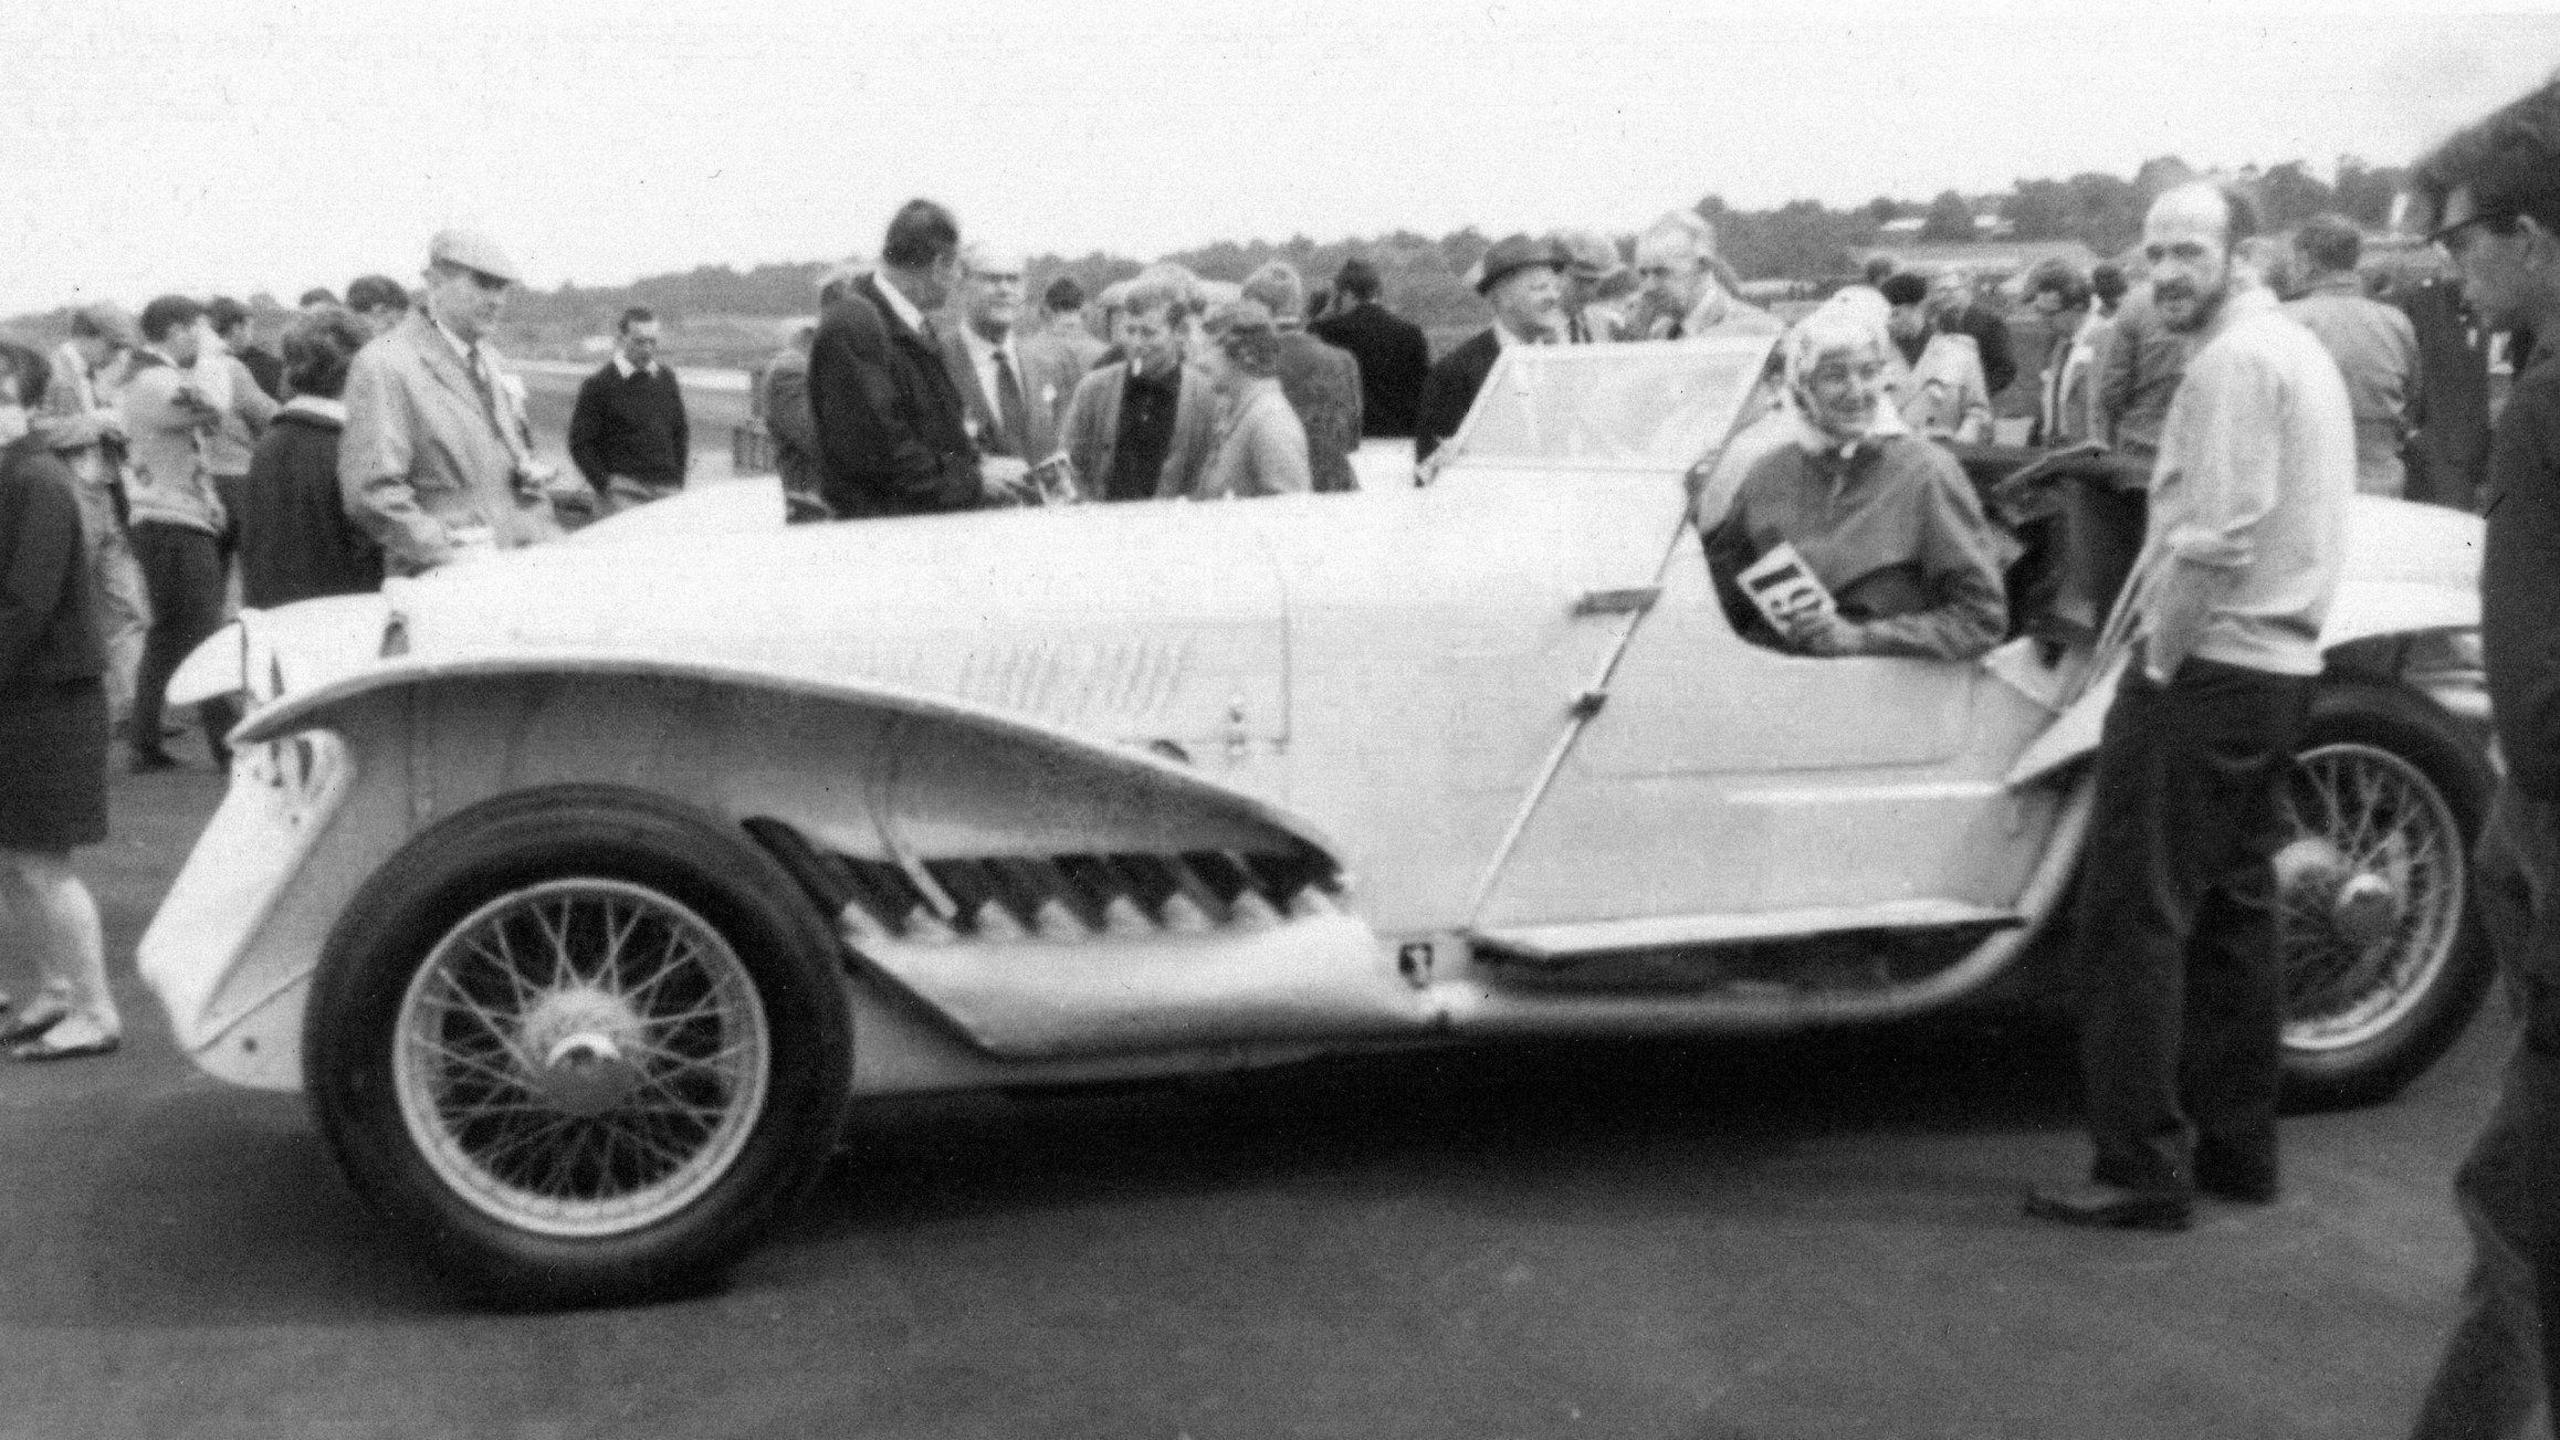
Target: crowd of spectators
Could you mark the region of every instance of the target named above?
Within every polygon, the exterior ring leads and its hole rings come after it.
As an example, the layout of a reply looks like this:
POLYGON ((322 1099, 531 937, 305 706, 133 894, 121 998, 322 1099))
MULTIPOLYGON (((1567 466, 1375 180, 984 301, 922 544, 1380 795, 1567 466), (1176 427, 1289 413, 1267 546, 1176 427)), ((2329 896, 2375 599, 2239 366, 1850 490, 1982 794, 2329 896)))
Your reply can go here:
MULTIPOLYGON (((1625 243, 1584 229, 1498 240, 1467 278, 1491 312, 1488 325, 1436 356, 1423 331, 1388 307, 1374 266, 1353 258, 1320 289, 1278 261, 1233 286, 1161 263, 1090 297, 1073 278, 1034 279, 1021 255, 963 243, 956 216, 918 200, 893 220, 876 263, 845 265, 825 278, 819 312, 754 374, 750 401, 797 519, 898 515, 1040 500, 1204 499, 1356 489, 1363 441, 1411 439, 1418 480, 1430 480, 1499 354, 1510 347, 1780 333, 1784 322, 1745 300, 1707 219, 1670 211, 1625 243)), ((694 458, 685 393, 659 350, 662 320, 641 307, 619 317, 610 358, 580 385, 565 439, 574 474, 540 461, 522 386, 489 343, 515 265, 487 235, 437 235, 419 287, 375 273, 304 294, 271 353, 236 300, 160 296, 135 317, 102 303, 72 313, 67 340, 31 359, 47 378, 29 406, 58 445, 99 457, 73 469, 110 719, 136 767, 167 766, 160 693, 173 666, 237 603, 264 606, 353 589, 543 537, 682 490, 694 458)), ((2043 262, 2018 281, 2008 315, 1961 273, 1918 273, 1881 256, 1831 304, 1880 323, 1879 402, 1920 440, 2103 447, 2138 491, 2194 344, 2118 266, 2043 262)), ((2253 240, 2243 260, 2336 357, 2356 407, 2359 488, 2398 494, 2402 452, 2422 420, 2419 351, 2407 316, 2364 293, 2354 227, 2324 216, 2278 244, 2253 240)), ((1782 439, 1788 387, 1807 397, 1809 375, 1772 375, 1762 399, 1772 415, 1744 431, 1698 509, 1702 530, 1724 517, 1747 467, 1782 439)), ((217 756, 226 715, 203 716, 217 756)))

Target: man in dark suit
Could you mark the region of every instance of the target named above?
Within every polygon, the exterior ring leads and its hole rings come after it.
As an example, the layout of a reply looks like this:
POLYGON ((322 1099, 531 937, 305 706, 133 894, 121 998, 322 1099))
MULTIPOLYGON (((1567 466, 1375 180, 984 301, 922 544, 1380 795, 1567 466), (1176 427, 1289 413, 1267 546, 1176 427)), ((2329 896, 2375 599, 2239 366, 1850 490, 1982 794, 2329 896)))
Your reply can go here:
POLYGON ((942 339, 945 366, 963 394, 970 430, 983 456, 1012 456, 1037 464, 1058 449, 1057 422, 1083 373, 1070 355, 1055 347, 1030 344, 1018 325, 1025 306, 1024 262, 1018 256, 998 255, 966 247, 960 295, 961 323, 945 328, 942 339))
POLYGON ((1988 391, 1995 401, 2007 390, 2017 373, 2008 325, 2000 314, 1976 299, 1972 280, 1960 272, 1944 272, 1932 282, 1930 297, 1934 321, 1942 332, 1972 336, 1979 351, 1988 391))
POLYGON ((1549 246, 1519 234, 1496 243, 1482 258, 1473 284, 1494 310, 1493 324, 1451 351, 1430 369, 1419 403, 1416 436, 1416 462, 1427 462, 1439 445, 1456 433, 1501 351, 1511 345, 1551 343, 1561 335, 1565 321, 1560 276, 1566 261, 1549 246))
POLYGON ((820 493, 839 518, 874 518, 957 511, 1009 500, 1021 491, 1028 466, 1020 457, 982 457, 967 433, 965 402, 944 360, 939 337, 927 314, 946 302, 961 273, 959 232, 955 218, 943 206, 920 198, 903 205, 888 227, 879 270, 853 283, 847 296, 827 309, 812 347, 809 397, 821 464, 820 493))
POLYGON ((1355 357, 1308 334, 1303 325, 1304 283, 1296 268, 1275 260, 1261 267, 1243 283, 1244 298, 1264 305, 1273 316, 1278 343, 1277 379, 1307 435, 1313 489, 1318 492, 1342 492, 1358 488, 1350 457, 1359 444, 1362 428, 1361 372, 1355 357))
POLYGON ((1431 362, 1428 343, 1420 328, 1390 313, 1377 302, 1380 285, 1376 269, 1364 259, 1346 260, 1334 284, 1342 302, 1338 310, 1306 326, 1318 339, 1349 352, 1358 363, 1361 381, 1362 435, 1372 437, 1402 437, 1415 435, 1416 409, 1431 362))

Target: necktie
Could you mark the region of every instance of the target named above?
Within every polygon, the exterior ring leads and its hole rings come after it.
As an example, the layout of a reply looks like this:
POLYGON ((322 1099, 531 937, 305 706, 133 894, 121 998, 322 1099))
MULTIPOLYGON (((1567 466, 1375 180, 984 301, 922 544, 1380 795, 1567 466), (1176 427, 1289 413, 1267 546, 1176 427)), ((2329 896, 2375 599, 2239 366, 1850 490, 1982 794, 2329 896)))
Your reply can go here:
POLYGON ((994 355, 1000 417, 1006 453, 1028 459, 1027 413, 1023 392, 1005 350, 998 349, 994 355))

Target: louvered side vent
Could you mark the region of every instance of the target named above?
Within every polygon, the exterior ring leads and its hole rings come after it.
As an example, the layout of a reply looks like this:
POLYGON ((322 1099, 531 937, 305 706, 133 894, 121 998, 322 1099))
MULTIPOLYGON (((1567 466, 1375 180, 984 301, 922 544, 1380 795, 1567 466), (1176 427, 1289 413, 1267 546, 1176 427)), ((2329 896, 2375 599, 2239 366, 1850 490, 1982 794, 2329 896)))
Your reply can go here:
POLYGON ((908 866, 821 850, 781 821, 760 817, 745 822, 745 827, 832 916, 850 940, 891 939, 913 942, 1042 941, 1059 943, 1269 927, 1340 910, 1341 884, 1332 862, 1309 847, 1286 853, 1217 851, 933 858, 908 866))

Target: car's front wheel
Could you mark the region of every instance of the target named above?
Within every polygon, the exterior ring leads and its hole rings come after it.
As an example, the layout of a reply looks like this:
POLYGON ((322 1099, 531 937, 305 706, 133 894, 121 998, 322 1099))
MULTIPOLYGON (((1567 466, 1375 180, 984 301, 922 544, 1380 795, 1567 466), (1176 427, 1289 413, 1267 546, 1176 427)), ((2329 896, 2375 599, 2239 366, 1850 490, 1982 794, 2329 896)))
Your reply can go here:
POLYGON ((772 862, 718 826, 643 794, 590 787, 560 787, 502 797, 437 824, 401 850, 359 893, 329 938, 305 1018, 305 1077, 319 1122, 356 1190, 466 1282, 497 1298, 536 1304, 617 1302, 694 1282, 734 1259, 825 1164, 850 1091, 850 1020, 831 938, 772 862))
POLYGON ((2393 1095, 2441 1056, 2458 1038, 2491 982, 2494 961, 2469 911, 2472 843, 2484 818, 2494 779, 2480 746, 2438 707, 2404 689, 2367 681, 2341 681, 2321 687, 2284 791, 2285 842, 2276 857, 2284 967, 2284 1058, 2286 1103, 2300 1110, 2373 1103, 2393 1095))

